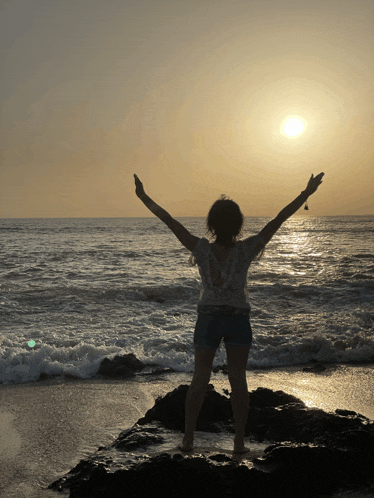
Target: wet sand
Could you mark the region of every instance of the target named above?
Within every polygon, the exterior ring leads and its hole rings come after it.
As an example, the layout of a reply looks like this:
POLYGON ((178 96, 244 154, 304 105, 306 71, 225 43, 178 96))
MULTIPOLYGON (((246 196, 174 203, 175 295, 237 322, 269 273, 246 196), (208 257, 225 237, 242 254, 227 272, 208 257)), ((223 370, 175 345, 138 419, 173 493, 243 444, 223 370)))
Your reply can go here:
MULTIPOLYGON (((83 458, 96 450, 100 446, 107 446, 124 430, 130 427, 152 407, 156 398, 165 394, 181 384, 189 384, 193 374, 180 373, 149 377, 138 377, 134 380, 76 380, 60 379, 10 386, 0 386, 0 498, 56 498, 56 492, 45 489, 51 482, 64 475, 83 458)), ((261 387, 284 391, 300 398, 310 407, 315 406, 326 411, 333 411, 338 408, 352 410, 374 420, 374 365, 333 365, 320 374, 302 372, 302 366, 247 372, 248 390, 254 390, 261 387)), ((213 373, 210 381, 218 392, 230 388, 227 375, 213 373)), ((204 445, 204 434, 195 433, 195 445, 204 445)), ((219 446, 229 448, 230 442, 227 438, 219 446)))

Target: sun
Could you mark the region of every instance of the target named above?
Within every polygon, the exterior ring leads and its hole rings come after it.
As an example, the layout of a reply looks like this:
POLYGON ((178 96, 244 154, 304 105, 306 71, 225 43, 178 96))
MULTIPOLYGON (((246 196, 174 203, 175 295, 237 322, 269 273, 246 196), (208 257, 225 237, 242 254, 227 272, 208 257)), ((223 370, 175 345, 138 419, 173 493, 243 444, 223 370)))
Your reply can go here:
POLYGON ((303 122, 299 119, 295 118, 291 118, 286 121, 284 128, 284 132, 289 136, 294 136, 298 135, 303 131, 304 127, 304 126, 303 122))
POLYGON ((280 129, 282 135, 292 139, 297 138, 305 131, 307 127, 307 121, 300 116, 293 115, 285 118, 282 122, 280 129))

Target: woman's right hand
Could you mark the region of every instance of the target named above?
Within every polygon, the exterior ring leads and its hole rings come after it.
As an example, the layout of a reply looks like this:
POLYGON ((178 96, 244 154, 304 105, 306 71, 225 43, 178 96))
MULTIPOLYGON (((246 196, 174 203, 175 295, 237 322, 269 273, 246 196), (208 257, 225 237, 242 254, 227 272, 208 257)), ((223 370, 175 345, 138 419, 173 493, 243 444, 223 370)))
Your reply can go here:
POLYGON ((308 195, 312 195, 317 190, 319 186, 322 182, 322 178, 324 175, 323 171, 322 173, 318 174, 315 178, 313 174, 312 174, 305 191, 308 195))

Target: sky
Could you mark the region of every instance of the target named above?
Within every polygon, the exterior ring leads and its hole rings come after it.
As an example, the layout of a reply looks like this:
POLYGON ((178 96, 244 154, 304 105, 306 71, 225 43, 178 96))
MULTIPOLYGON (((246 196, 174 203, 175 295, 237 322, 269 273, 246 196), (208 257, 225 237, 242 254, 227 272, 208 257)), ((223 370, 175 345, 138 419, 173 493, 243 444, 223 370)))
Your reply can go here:
POLYGON ((311 174, 325 173, 323 183, 309 201, 309 211, 299 210, 300 215, 321 216, 374 214, 374 5, 373 0, 259 0, 1 0, 0 5, 1 83, 1 114, 0 218, 155 217, 135 195, 134 172, 140 178, 148 195, 174 217, 206 216, 211 205, 224 193, 238 203, 244 216, 274 216, 305 189, 311 174), (305 125, 302 134, 291 138, 283 132, 282 125, 289 116, 298 116, 305 125))

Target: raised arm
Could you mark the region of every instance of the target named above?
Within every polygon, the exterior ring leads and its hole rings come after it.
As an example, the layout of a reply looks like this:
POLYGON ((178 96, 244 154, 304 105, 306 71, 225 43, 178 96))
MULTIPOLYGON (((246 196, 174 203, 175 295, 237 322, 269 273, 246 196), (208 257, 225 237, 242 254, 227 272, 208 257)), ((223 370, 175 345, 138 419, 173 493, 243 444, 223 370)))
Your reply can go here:
POLYGON ((305 203, 309 196, 313 194, 317 190, 318 186, 322 183, 322 178, 325 173, 321 173, 315 177, 312 174, 307 186, 305 190, 301 192, 301 194, 281 211, 280 211, 278 215, 263 228, 259 235, 262 237, 266 245, 272 237, 284 222, 290 217, 305 203))
POLYGON ((142 182, 139 179, 136 174, 134 174, 136 189, 136 194, 139 198, 146 206, 149 210, 163 221, 172 216, 168 212, 158 205, 145 193, 142 182))
POLYGON ((148 209, 167 225, 169 229, 173 232, 178 239, 188 250, 193 251, 200 237, 193 236, 181 223, 176 220, 165 210, 154 202, 144 191, 143 185, 135 173, 134 175, 136 188, 136 194, 139 198, 145 204, 148 209))

